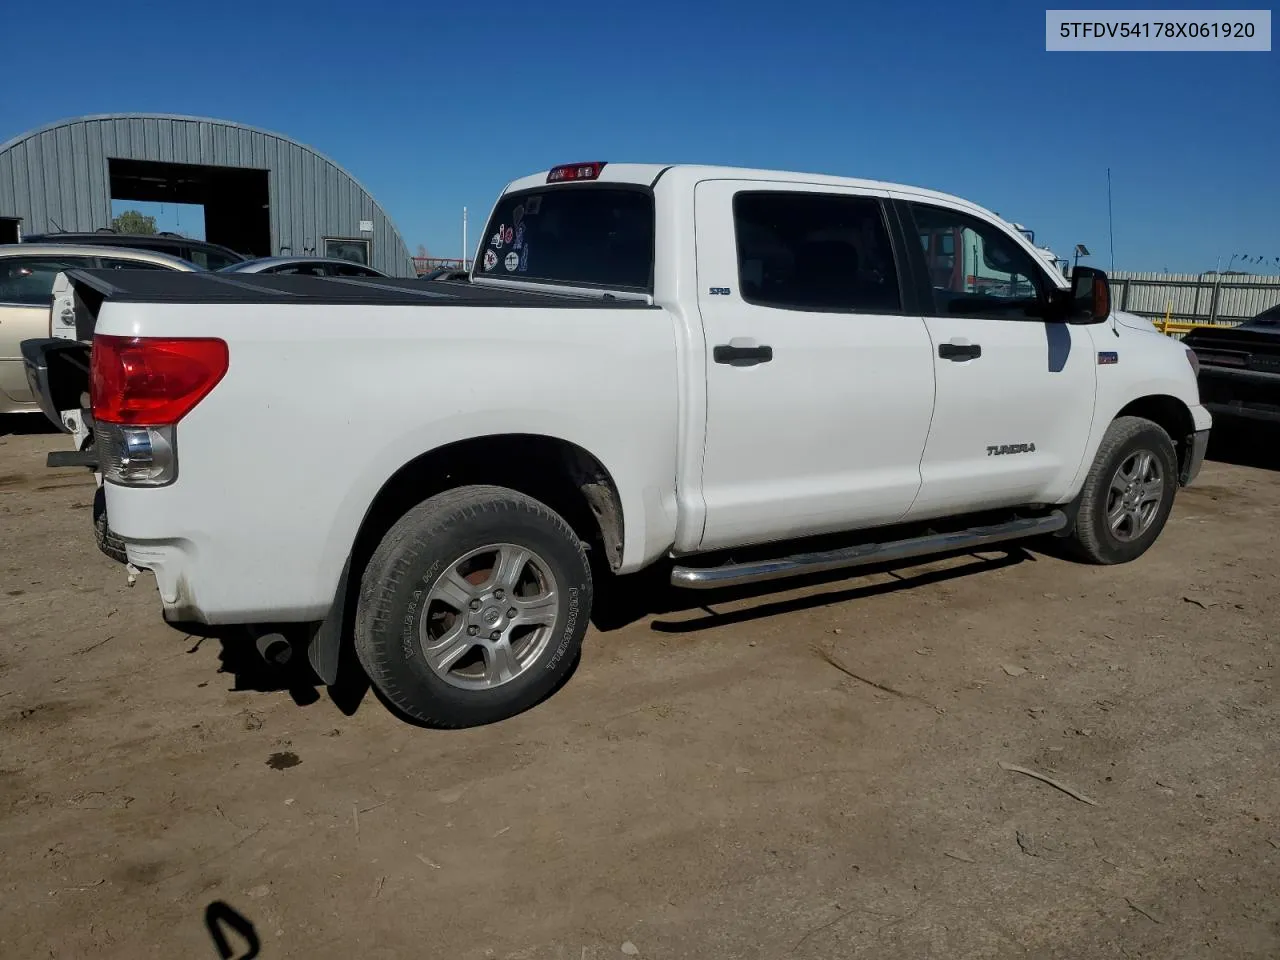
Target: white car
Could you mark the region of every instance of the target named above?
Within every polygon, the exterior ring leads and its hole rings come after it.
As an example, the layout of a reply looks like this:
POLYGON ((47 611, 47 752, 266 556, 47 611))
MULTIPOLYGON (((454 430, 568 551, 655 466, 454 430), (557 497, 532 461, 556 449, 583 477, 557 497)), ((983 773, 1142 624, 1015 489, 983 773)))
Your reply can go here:
POLYGON ((1044 535, 1062 536, 1085 561, 1116 564, 1142 556, 1163 529, 1177 489, 1198 473, 1212 420, 1199 401, 1192 359, 1177 341, 1113 321, 1105 274, 1080 267, 1070 288, 1026 239, 989 211, 956 197, 894 184, 806 174, 702 167, 579 163, 511 182, 493 209, 469 285, 374 280, 353 284, 243 276, 230 288, 216 277, 74 273, 78 338, 92 341, 92 412, 112 523, 134 565, 154 571, 166 619, 249 625, 272 644, 287 625, 305 624, 309 659, 326 682, 334 681, 346 614, 358 660, 390 703, 420 721, 453 727, 492 721, 526 708, 555 689, 578 654, 598 582, 664 563, 675 586, 715 588, 1044 535), (982 276, 956 271, 955 250, 981 249, 982 276))
POLYGON ((200 270, 195 264, 167 254, 116 246, 28 242, 0 245, 0 414, 36 412, 40 409, 30 389, 24 372, 20 344, 27 339, 49 336, 51 293, 56 275, 61 271, 78 268, 117 269, 161 269, 183 272, 200 270))

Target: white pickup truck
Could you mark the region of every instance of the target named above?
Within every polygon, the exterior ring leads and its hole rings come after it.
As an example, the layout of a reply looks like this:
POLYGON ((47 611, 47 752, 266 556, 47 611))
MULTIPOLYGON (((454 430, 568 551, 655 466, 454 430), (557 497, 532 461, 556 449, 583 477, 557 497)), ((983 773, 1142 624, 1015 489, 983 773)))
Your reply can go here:
POLYGON ((340 650, 351 648, 386 700, 418 721, 457 727, 505 718, 545 697, 569 671, 588 625, 594 583, 664 562, 675 586, 710 589, 1056 533, 1085 561, 1116 564, 1141 556, 1162 531, 1178 487, 1197 475, 1212 419, 1199 402, 1193 354, 1148 325, 1111 314, 1105 274, 1079 267, 1070 288, 1013 226, 970 202, 924 189, 828 176, 689 166, 576 163, 511 182, 494 206, 469 283, 87 271, 72 272, 76 339, 27 344, 28 371, 49 412, 70 406, 84 385, 56 381, 57 351, 92 347, 90 419, 111 522, 134 566, 154 571, 167 620, 248 625, 260 633, 307 623, 310 662, 327 683, 335 680, 340 650), (981 249, 981 277, 966 271, 957 251, 981 249))

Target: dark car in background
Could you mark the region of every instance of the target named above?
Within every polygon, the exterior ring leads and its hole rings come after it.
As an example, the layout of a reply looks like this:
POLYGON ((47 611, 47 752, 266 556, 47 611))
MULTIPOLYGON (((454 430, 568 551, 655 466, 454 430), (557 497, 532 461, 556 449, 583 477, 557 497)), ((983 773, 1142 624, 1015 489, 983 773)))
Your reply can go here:
POLYGON ((27 235, 22 238, 24 243, 90 244, 96 246, 108 245, 155 251, 184 259, 206 270, 217 270, 232 264, 245 261, 247 257, 222 245, 185 237, 175 233, 165 232, 154 234, 127 234, 105 229, 91 232, 67 232, 27 235))
POLYGON ((1229 327, 1198 327, 1186 334, 1183 343, 1195 353, 1200 365, 1198 377, 1201 401, 1218 420, 1234 418, 1280 422, 1280 304, 1237 326, 1229 327))

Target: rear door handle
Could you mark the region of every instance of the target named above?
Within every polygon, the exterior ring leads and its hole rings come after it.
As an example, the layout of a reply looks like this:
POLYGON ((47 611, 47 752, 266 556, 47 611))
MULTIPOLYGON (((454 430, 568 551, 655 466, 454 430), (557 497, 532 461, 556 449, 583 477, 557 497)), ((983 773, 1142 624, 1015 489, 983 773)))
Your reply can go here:
POLYGON ((940 344, 938 348, 938 356, 943 359, 947 359, 956 362, 962 362, 981 357, 982 351, 981 346, 977 344, 971 344, 966 341, 952 340, 952 341, 940 344))
POLYGON ((716 363, 740 367, 769 362, 773 359, 773 351, 771 346, 758 344, 751 338, 733 338, 729 344, 721 344, 713 347, 713 358, 716 363))

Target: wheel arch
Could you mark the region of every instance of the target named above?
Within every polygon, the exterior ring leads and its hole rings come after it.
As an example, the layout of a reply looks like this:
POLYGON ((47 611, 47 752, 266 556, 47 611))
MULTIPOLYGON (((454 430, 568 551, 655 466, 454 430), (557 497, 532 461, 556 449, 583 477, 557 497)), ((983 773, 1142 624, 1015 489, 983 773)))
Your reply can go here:
POLYGON ((616 572, 622 564, 625 530, 621 494, 612 475, 599 458, 578 444, 554 436, 529 433, 501 433, 450 441, 415 457, 394 471, 382 484, 365 511, 350 546, 329 613, 313 635, 308 646, 308 660, 325 684, 337 683, 340 650, 350 637, 361 578, 373 553, 389 529, 414 506, 443 491, 473 484, 504 486, 537 499, 561 515, 586 545, 589 558, 607 563, 609 569, 616 572))
POLYGON ((1192 449, 1192 441, 1195 430, 1193 413, 1183 400, 1167 394, 1150 394, 1132 400, 1119 410, 1112 419, 1127 416, 1138 417, 1152 421, 1165 430, 1174 444, 1180 473, 1185 471, 1192 449))
POLYGON ((445 490, 473 484, 488 484, 507 487, 539 500, 560 514, 591 549, 599 550, 614 571, 620 566, 625 532, 621 499, 615 480, 599 458, 576 443, 544 434, 510 433, 468 438, 444 444, 405 463, 383 483, 365 512, 352 545, 352 559, 358 559, 366 546, 369 554, 389 528, 414 505, 445 490))

